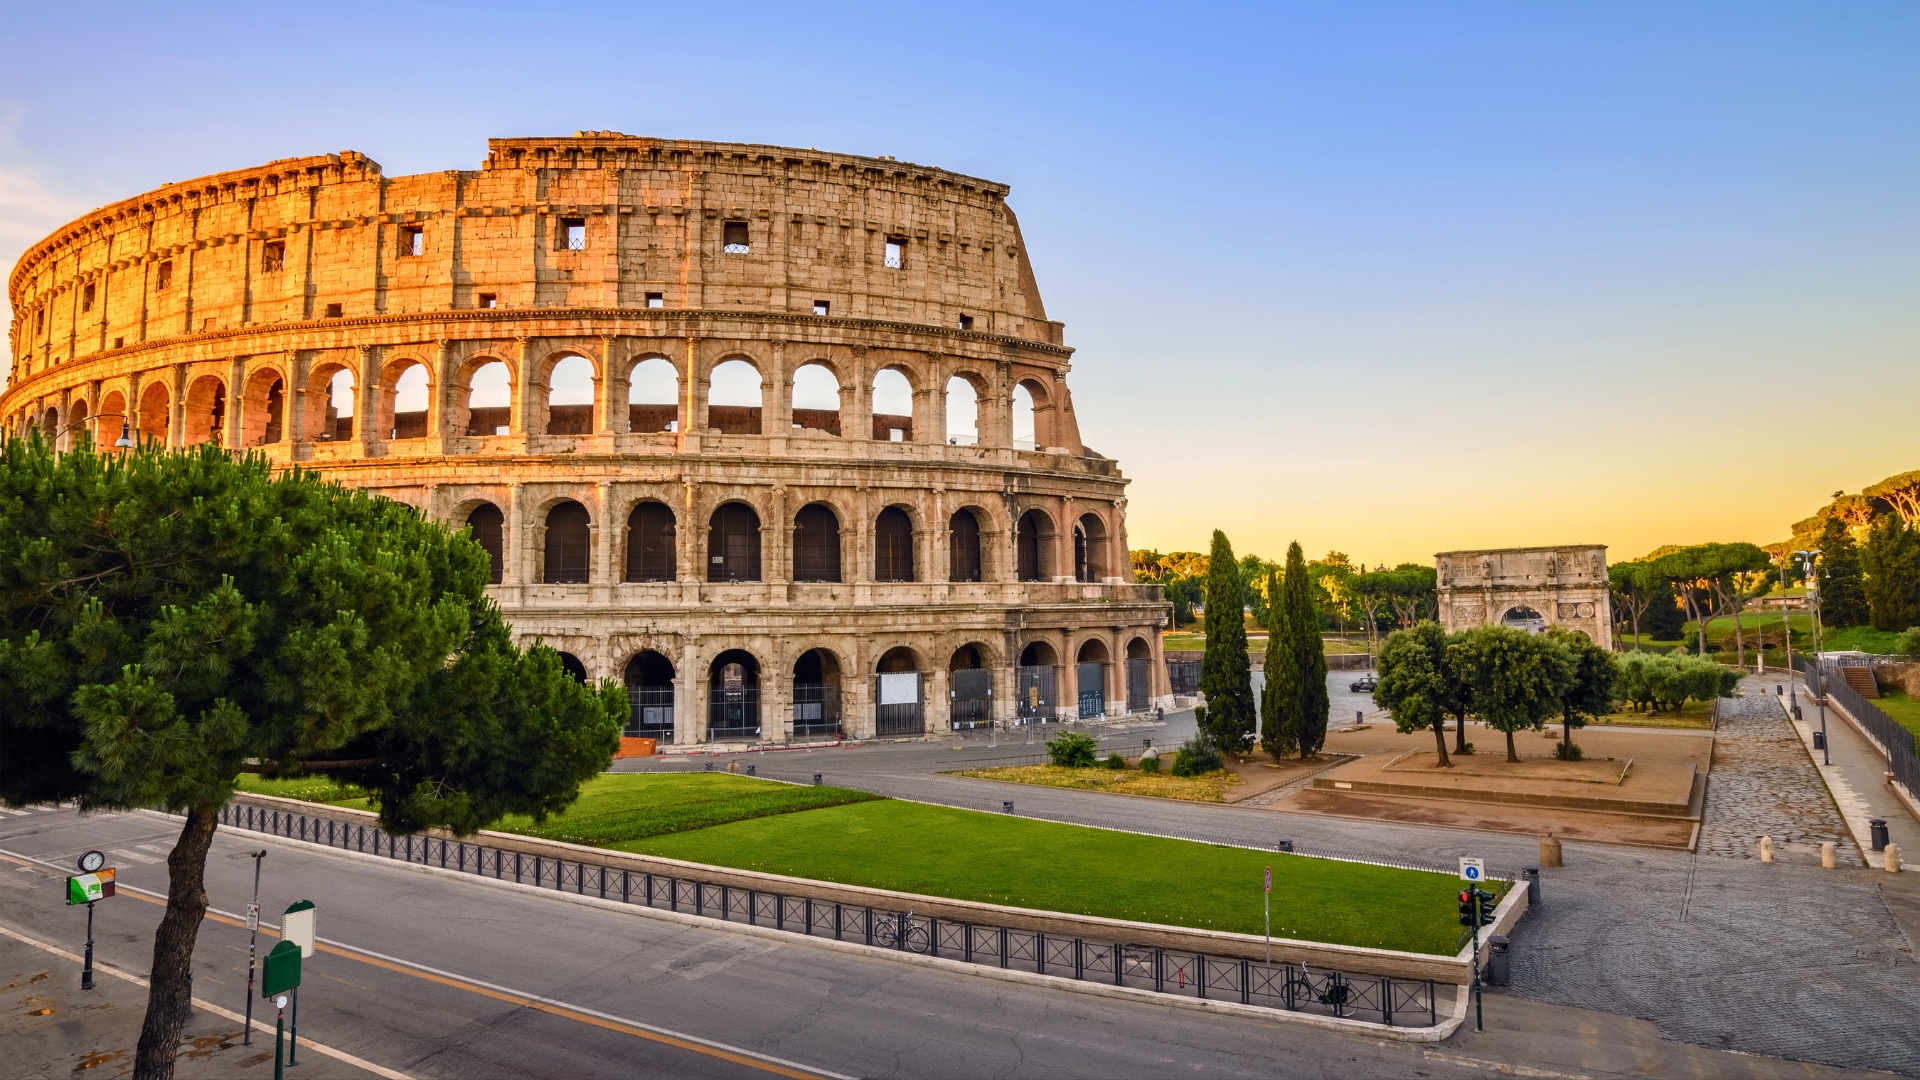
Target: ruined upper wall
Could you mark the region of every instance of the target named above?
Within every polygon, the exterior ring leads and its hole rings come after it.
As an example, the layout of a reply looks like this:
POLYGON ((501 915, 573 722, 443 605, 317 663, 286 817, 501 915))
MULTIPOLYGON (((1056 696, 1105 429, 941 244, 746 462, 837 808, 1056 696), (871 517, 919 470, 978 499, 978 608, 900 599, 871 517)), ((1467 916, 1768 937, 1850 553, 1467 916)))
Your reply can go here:
POLYGON ((650 139, 584 131, 571 138, 491 140, 483 169, 387 178, 366 155, 354 153, 291 159, 171 185, 87 214, 26 251, 11 274, 13 356, 37 368, 115 348, 184 334, 313 319, 487 307, 672 308, 809 314, 822 302, 831 315, 960 328, 1060 345, 1063 328, 1047 319, 1004 185, 899 161, 755 145, 650 139), (746 251, 728 251, 729 223, 746 235, 746 251), (888 241, 901 245, 901 266, 887 265, 888 241))

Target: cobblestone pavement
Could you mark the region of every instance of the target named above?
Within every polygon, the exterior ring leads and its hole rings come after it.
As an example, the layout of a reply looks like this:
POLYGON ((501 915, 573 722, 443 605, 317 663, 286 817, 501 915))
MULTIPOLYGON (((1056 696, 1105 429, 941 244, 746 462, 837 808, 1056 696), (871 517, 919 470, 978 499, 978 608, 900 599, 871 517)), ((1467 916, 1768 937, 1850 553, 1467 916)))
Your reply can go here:
POLYGON ((1747 697, 1723 700, 1698 850, 1703 854, 1758 860, 1758 837, 1772 835, 1778 852, 1789 861, 1818 861, 1820 844, 1834 841, 1842 865, 1860 865, 1860 854, 1825 785, 1770 690, 1755 680, 1746 680, 1747 697))

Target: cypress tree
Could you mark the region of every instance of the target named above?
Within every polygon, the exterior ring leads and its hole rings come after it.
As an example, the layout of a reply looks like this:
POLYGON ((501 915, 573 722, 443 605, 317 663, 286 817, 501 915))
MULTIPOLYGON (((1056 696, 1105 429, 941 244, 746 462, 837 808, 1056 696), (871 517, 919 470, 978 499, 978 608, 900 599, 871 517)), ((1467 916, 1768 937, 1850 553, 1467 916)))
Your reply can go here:
POLYGON ((1280 572, 1270 569, 1267 578, 1267 594, 1269 598, 1268 642, 1264 662, 1264 679, 1260 702, 1261 748, 1276 760, 1292 753, 1297 748, 1298 690, 1293 635, 1280 572))
POLYGON ((1920 530, 1909 527, 1898 516, 1888 515, 1874 523, 1868 541, 1860 551, 1861 562, 1866 573, 1865 595, 1870 609, 1873 628, 1885 631, 1902 631, 1920 624, 1920 530))
POLYGON ((1247 749, 1256 727, 1244 617, 1245 601, 1243 580, 1228 539, 1222 531, 1214 531, 1207 579, 1204 627, 1206 641, 1199 689, 1206 699, 1207 715, 1203 731, 1219 749, 1239 753, 1247 749))
POLYGON ((1324 641, 1318 622, 1318 614, 1300 545, 1294 541, 1289 548, 1286 567, 1286 605, 1294 662, 1297 708, 1294 732, 1302 758, 1309 757, 1324 745, 1328 725, 1330 709, 1324 641))
POLYGON ((1825 524, 1820 542, 1820 615, 1825 626, 1837 629, 1863 625, 1868 622, 1869 613, 1864 591, 1859 553, 1846 522, 1837 517, 1830 517, 1825 524))

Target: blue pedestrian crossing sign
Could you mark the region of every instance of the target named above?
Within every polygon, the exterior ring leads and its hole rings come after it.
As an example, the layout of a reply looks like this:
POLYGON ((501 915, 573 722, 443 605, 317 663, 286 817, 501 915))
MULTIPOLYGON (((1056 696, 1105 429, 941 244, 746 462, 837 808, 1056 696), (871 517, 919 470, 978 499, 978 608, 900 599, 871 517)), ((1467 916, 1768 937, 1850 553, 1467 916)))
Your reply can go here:
POLYGON ((1459 875, 1461 879, 1471 882, 1478 882, 1484 879, 1484 863, 1482 859, 1462 857, 1459 860, 1459 875))

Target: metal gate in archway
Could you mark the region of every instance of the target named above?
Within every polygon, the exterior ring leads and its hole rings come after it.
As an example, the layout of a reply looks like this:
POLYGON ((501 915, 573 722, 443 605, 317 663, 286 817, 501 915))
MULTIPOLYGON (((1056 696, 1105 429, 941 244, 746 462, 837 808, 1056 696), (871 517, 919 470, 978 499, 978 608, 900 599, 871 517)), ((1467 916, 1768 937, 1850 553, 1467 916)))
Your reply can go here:
POLYGON ((1129 658, 1126 662, 1126 706, 1128 713, 1144 711, 1149 707, 1150 695, 1150 682, 1152 661, 1150 657, 1129 658))
POLYGON ((1017 673, 1016 698, 1016 715, 1020 720, 1030 722, 1051 722, 1054 718, 1055 700, 1056 668, 1050 665, 1020 667, 1017 673))
POLYGON ((1082 662, 1077 666, 1076 681, 1078 692, 1078 715, 1080 719, 1096 719, 1105 715, 1105 662, 1082 662))
POLYGON ((992 718, 992 671, 988 669, 959 669, 950 671, 950 725, 953 730, 964 730, 989 726, 992 718))
POLYGON ((883 673, 876 676, 876 736, 883 737, 919 735, 924 733, 923 681, 920 672, 883 673))

